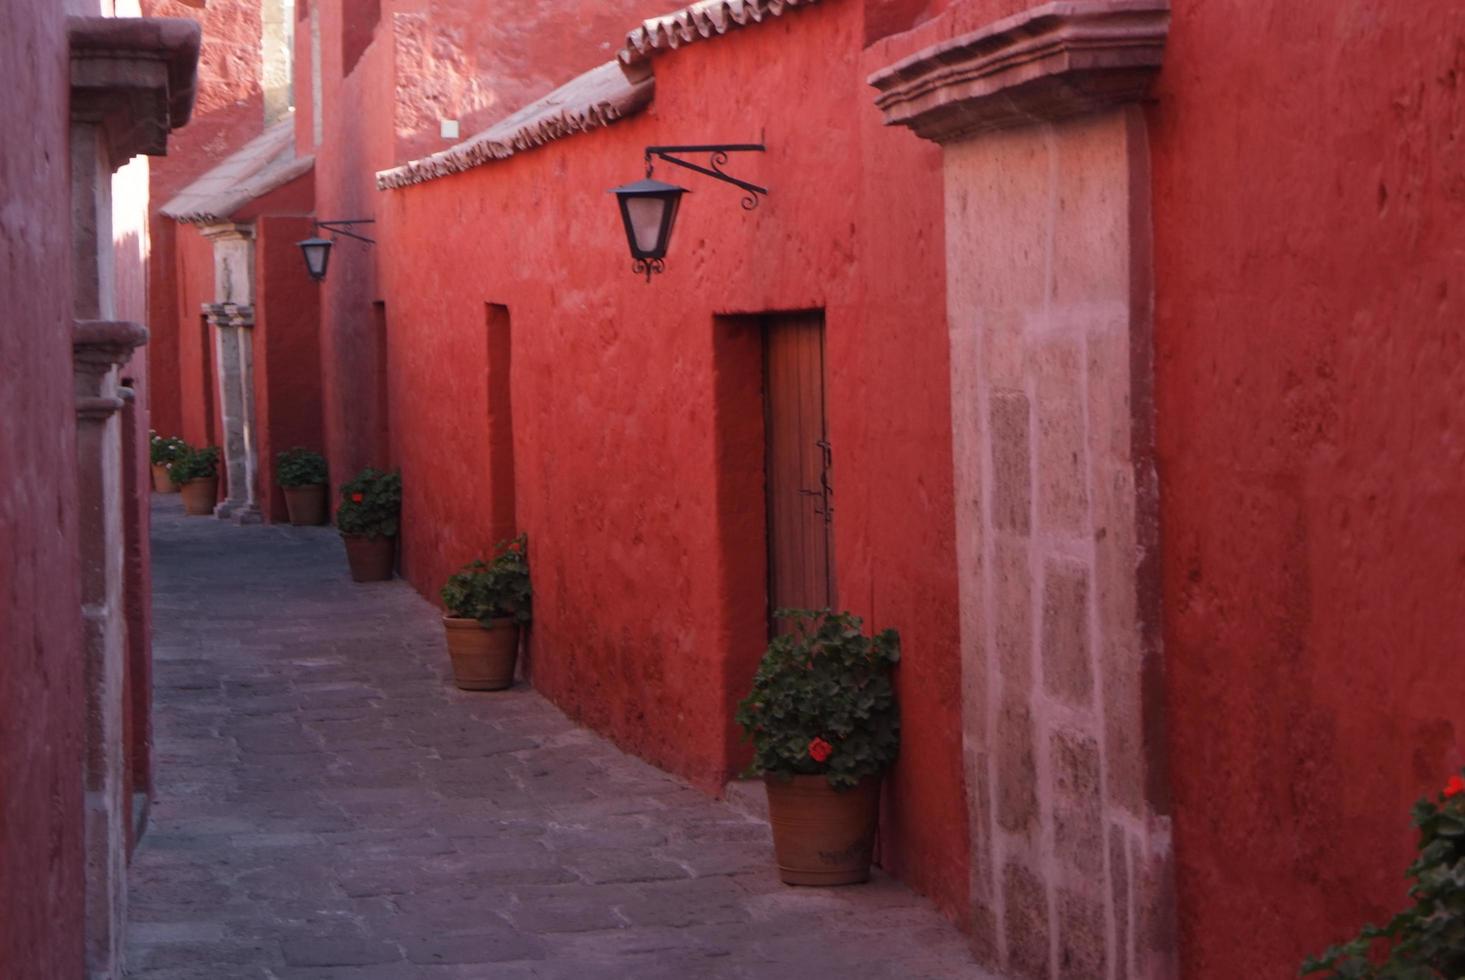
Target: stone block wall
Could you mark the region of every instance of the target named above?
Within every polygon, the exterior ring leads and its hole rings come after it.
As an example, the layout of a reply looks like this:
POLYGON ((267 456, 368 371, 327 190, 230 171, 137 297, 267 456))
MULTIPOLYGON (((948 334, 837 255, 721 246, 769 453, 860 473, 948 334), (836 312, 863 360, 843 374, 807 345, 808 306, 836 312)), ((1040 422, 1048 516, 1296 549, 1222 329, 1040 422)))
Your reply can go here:
POLYGON ((1158 728, 1158 704, 1143 679, 1157 665, 1155 568, 1156 518, 1149 389, 1151 334, 1147 144, 1140 110, 1121 108, 1075 120, 1009 129, 946 147, 947 233, 954 425, 968 754, 972 809, 974 934, 984 961, 1016 978, 1158 977, 1171 975, 1169 907, 1163 895, 1170 850, 1162 761, 1146 734, 1158 728))

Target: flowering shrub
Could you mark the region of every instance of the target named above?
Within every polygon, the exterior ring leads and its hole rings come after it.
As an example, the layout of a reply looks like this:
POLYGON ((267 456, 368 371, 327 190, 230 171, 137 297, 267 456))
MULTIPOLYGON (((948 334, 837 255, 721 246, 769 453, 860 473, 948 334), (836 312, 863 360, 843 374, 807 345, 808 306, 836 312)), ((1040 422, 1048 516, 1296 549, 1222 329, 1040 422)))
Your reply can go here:
POLYGON ((306 486, 321 485, 327 483, 327 472, 326 461, 320 454, 301 447, 293 447, 277 455, 277 481, 281 487, 292 488, 306 486))
POLYGON ((497 556, 490 562, 475 559, 449 578, 439 593, 452 616, 474 619, 487 628, 492 628, 494 619, 510 618, 520 626, 531 621, 531 590, 527 554, 527 536, 521 533, 517 538, 496 544, 497 556))
POLYGON ((793 632, 773 638, 755 676, 752 691, 740 704, 735 718, 756 751, 749 771, 778 774, 824 774, 834 788, 851 788, 865 777, 879 774, 895 759, 899 748, 899 711, 891 681, 891 669, 899 661, 899 636, 890 628, 871 637, 863 634, 861 619, 847 612, 826 611, 779 610, 775 616, 795 621, 793 632))
POLYGON ((150 461, 153 465, 168 466, 190 449, 187 443, 179 437, 161 437, 154 431, 150 431, 150 461))
POLYGON ((217 476, 220 451, 215 447, 206 447, 198 449, 191 449, 185 446, 184 450, 170 463, 169 473, 173 482, 180 485, 193 480, 212 478, 217 476))
POLYGON ((387 473, 367 467, 341 488, 336 520, 339 530, 345 534, 357 534, 372 538, 380 536, 391 537, 398 533, 401 498, 401 478, 398 472, 387 473))
POLYGON ((1383 926, 1366 925, 1357 939, 1329 949, 1320 957, 1305 961, 1302 974, 1324 973, 1331 980, 1457 980, 1465 975, 1465 785, 1464 770, 1450 779, 1434 801, 1422 798, 1413 809, 1413 823, 1419 830, 1419 856, 1406 872, 1415 882, 1408 891, 1415 905, 1398 914, 1383 926))

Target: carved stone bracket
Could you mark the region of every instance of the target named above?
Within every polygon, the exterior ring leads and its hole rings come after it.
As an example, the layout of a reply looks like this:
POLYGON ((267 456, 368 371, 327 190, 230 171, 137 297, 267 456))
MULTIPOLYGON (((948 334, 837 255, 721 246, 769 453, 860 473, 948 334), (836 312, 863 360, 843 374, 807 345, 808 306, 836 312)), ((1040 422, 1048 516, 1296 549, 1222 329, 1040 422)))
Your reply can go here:
POLYGON ((77 416, 83 419, 104 419, 122 408, 124 403, 111 377, 113 369, 127 362, 136 348, 146 343, 149 332, 140 324, 128 321, 78 320, 73 323, 73 365, 77 416))
POLYGON ((229 303, 206 304, 202 304, 202 309, 209 325, 217 327, 230 327, 253 328, 255 324, 255 311, 252 305, 229 303))
POLYGON ((1169 0, 1063 0, 1049 3, 925 49, 870 76, 869 83, 881 92, 875 103, 884 112, 887 125, 905 125, 922 137, 942 144, 987 131, 1068 118, 1145 98, 1161 63, 1170 21, 1169 0))
POLYGON ((188 122, 194 103, 201 28, 195 21, 175 18, 129 18, 71 17, 68 22, 71 54, 71 120, 99 126, 105 135, 114 169, 138 154, 160 155, 165 153, 168 134, 188 122))

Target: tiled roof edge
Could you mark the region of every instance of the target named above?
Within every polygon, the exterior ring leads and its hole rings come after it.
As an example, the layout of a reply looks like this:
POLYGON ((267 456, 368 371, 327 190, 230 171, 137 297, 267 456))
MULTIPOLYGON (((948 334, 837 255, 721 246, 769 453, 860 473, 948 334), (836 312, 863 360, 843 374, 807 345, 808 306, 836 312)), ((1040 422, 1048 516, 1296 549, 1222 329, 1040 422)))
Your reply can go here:
POLYGON ((627 67, 648 61, 658 54, 782 16, 787 12, 815 4, 820 0, 701 0, 675 12, 650 19, 628 33, 624 47, 617 54, 618 61, 627 67))

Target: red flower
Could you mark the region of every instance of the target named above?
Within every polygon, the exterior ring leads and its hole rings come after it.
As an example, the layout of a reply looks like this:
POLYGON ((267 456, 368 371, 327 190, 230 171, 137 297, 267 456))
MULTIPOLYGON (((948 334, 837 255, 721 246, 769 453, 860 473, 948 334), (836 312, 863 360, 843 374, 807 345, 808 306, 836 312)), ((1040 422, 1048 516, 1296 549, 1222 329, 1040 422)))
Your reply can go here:
POLYGON ((822 738, 816 737, 809 744, 808 750, 810 757, 816 761, 821 763, 827 760, 833 752, 833 746, 822 738))
POLYGON ((351 496, 351 500, 356 503, 362 503, 364 500, 364 493, 353 493, 351 496))
POLYGON ((1458 774, 1451 777, 1443 789, 1443 795, 1447 800, 1465 792, 1465 780, 1458 774))

